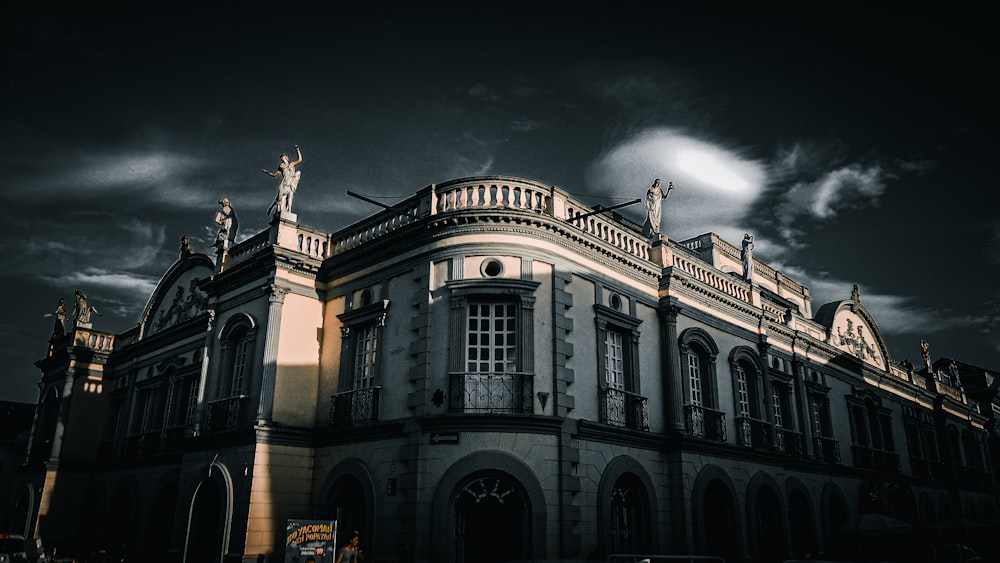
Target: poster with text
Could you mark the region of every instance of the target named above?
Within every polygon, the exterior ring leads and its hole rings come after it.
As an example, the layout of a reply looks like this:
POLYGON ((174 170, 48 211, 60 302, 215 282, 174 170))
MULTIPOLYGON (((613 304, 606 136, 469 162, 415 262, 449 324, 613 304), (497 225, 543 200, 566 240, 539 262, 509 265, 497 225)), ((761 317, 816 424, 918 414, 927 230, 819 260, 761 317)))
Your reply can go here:
POLYGON ((285 563, 333 563, 335 556, 336 521, 291 519, 287 521, 285 563))

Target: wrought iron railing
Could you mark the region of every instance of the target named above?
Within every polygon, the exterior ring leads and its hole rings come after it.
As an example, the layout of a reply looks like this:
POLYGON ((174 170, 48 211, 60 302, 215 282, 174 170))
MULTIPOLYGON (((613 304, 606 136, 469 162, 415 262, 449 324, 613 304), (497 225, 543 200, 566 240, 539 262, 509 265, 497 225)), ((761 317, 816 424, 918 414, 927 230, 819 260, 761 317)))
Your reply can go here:
POLYGON ((832 438, 820 436, 815 436, 813 440, 815 456, 820 461, 830 464, 840 464, 841 459, 840 454, 839 441, 832 438))
POLYGON ((799 458, 803 457, 804 450, 803 437, 802 433, 786 428, 777 428, 775 435, 775 449, 785 455, 794 458, 799 458))
POLYGON ((246 417, 246 406, 248 398, 245 394, 224 399, 208 402, 207 408, 206 433, 222 432, 234 430, 242 426, 246 417))
POLYGON ((610 388, 602 388, 600 392, 600 410, 601 422, 614 426, 639 430, 649 430, 648 417, 647 399, 637 394, 620 389, 610 388))
POLYGON ((525 414, 533 412, 533 374, 527 373, 454 373, 450 375, 449 394, 449 410, 453 412, 478 413, 520 413, 525 414))
POLYGON ((769 422, 748 417, 737 417, 735 420, 737 435, 737 444, 758 449, 771 450, 773 442, 773 433, 772 426, 769 422))
POLYGON ((343 428, 361 425, 371 424, 379 420, 379 403, 381 386, 373 386, 354 390, 342 392, 331 395, 329 419, 330 428, 343 428))
POLYGON ((855 468, 856 467, 889 473, 899 473, 901 470, 899 455, 893 452, 875 449, 868 447, 856 445, 852 445, 852 454, 855 468))
POLYGON ((725 416, 725 412, 696 405, 684 405, 685 432, 694 437, 723 442, 727 441, 727 434, 725 416))

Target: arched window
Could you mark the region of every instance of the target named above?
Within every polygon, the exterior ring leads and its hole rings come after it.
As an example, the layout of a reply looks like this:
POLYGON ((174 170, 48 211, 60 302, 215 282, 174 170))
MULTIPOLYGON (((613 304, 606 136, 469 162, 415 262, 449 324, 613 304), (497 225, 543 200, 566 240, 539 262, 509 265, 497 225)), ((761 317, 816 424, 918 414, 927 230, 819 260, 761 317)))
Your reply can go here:
POLYGON ((253 357, 255 344, 256 328, 252 318, 245 315, 239 315, 227 324, 220 334, 221 368, 214 386, 214 395, 217 399, 208 403, 207 412, 206 431, 213 432, 236 429, 246 422, 249 396, 253 394, 252 382, 253 372, 253 357))
POLYGON ((735 420, 737 435, 736 439, 738 444, 751 447, 766 448, 770 443, 769 426, 765 419, 762 400, 763 392, 760 364, 755 353, 746 347, 734 349, 730 356, 730 366, 733 377, 733 383, 735 407, 735 420))
POLYGON ((711 337, 701 328, 691 328, 684 331, 680 336, 679 346, 681 355, 683 376, 685 424, 686 432, 696 437, 719 441, 726 441, 726 432, 725 413, 718 410, 718 403, 716 377, 716 360, 718 349, 711 337))

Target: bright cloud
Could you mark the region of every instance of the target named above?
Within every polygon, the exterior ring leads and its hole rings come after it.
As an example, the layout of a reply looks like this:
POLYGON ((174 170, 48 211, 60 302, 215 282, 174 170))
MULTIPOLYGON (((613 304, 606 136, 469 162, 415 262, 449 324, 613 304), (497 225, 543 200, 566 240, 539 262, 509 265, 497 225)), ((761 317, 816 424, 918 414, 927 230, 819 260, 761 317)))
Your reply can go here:
POLYGON ((117 272, 93 268, 89 268, 84 270, 72 272, 44 280, 58 287, 70 287, 76 289, 84 289, 85 293, 89 293, 90 288, 94 288, 98 291, 114 293, 127 292, 145 299, 152 293, 159 279, 151 276, 145 276, 127 272, 117 272))
POLYGON ((189 174, 204 164, 201 160, 189 156, 163 153, 153 153, 140 155, 104 155, 86 158, 77 170, 70 173, 80 185, 97 188, 112 188, 120 186, 145 186, 162 183, 178 176, 189 174))
POLYGON ((645 131, 609 149, 590 167, 586 182, 593 188, 625 197, 642 197, 653 178, 662 178, 663 182, 673 181, 677 187, 663 204, 663 231, 669 236, 692 236, 713 230, 726 237, 743 236, 739 225, 749 205, 761 194, 765 181, 765 168, 762 163, 746 158, 734 150, 666 128, 645 131))

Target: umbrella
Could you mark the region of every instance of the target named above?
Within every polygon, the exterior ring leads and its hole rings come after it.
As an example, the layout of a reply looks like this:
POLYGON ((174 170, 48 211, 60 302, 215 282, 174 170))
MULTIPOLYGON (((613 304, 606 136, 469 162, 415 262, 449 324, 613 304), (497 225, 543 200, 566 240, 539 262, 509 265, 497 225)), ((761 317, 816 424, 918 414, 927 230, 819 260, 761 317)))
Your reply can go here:
POLYGON ((909 533, 913 531, 913 527, 909 524, 903 521, 883 514, 873 513, 861 514, 841 527, 841 533, 854 536, 867 537, 872 537, 896 534, 900 535, 909 533))

